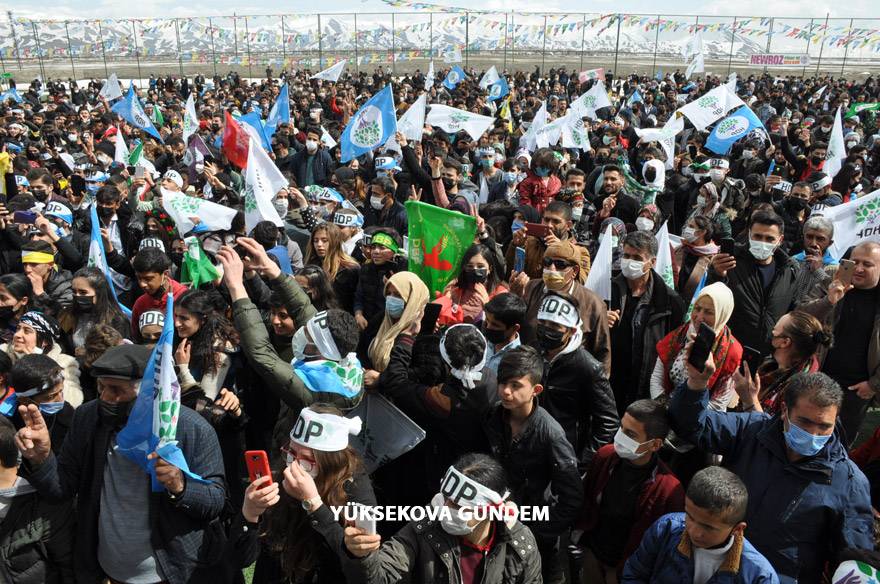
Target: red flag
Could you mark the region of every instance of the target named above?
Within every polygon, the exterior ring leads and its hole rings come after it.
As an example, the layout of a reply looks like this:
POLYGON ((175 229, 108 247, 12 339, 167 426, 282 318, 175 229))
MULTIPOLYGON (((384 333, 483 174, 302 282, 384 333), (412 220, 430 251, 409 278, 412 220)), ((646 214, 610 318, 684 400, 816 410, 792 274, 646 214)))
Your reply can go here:
POLYGON ((248 156, 249 141, 250 137, 239 125, 228 112, 225 112, 225 125, 222 138, 222 151, 232 164, 242 169, 246 167, 248 156))

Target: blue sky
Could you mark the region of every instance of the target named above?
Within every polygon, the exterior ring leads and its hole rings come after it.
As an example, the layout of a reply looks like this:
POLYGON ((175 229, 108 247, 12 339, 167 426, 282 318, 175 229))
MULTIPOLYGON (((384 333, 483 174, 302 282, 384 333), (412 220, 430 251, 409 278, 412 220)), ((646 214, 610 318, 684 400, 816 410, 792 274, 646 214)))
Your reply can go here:
MULTIPOLYGON (((618 12, 648 14, 695 14, 713 15, 823 17, 827 12, 833 17, 874 17, 880 19, 880 5, 874 0, 851 0, 844 2, 789 0, 703 0, 696 2, 689 0, 668 0, 661 2, 650 0, 594 0, 590 2, 575 2, 556 0, 543 0, 539 6, 547 11, 596 12, 618 12)), ((281 3, 270 0, 251 0, 245 3, 231 0, 194 0, 187 2, 176 0, 142 0, 132 3, 115 0, 68 0, 38 4, 30 0, 0 0, 0 7, 3 11, 12 10, 17 17, 84 18, 191 16, 230 15, 234 12, 241 14, 276 14, 280 12, 312 12, 318 3, 300 1, 281 3)), ((438 4, 468 6, 497 10, 535 10, 536 4, 531 0, 485 0, 480 3, 463 0, 457 3, 449 0, 434 0, 438 4)), ((327 12, 383 12, 395 10, 379 0, 338 0, 320 6, 333 7, 327 12)), ((874 26, 880 26, 879 19, 874 26)))

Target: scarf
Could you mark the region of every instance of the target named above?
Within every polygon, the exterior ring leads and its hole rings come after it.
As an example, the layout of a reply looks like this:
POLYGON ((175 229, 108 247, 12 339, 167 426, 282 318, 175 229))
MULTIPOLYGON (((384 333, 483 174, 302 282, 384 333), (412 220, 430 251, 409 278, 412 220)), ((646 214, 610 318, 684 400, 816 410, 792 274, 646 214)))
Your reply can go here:
POLYGON ((357 395, 363 387, 363 368, 354 353, 350 353, 347 357, 338 362, 330 360, 294 361, 292 365, 295 373, 303 382, 310 391, 337 394, 349 399, 357 395))
POLYGON ((429 299, 429 292, 427 287, 413 272, 398 272, 389 279, 386 286, 393 286, 405 301, 404 312, 395 323, 386 312, 378 333, 369 346, 368 353, 373 369, 380 372, 386 368, 390 359, 390 354, 397 336, 414 324, 416 320, 421 318, 422 311, 429 299))
POLYGON ((707 244, 698 246, 691 244, 682 239, 682 244, 686 252, 699 256, 716 255, 720 250, 719 246, 711 242, 707 244))
MULTIPOLYGON (((712 349, 713 358, 717 368, 707 383, 707 388, 712 389, 717 381, 733 373, 739 366, 742 354, 742 349, 726 325, 717 337, 712 349)), ((675 359, 686 343, 690 322, 686 322, 670 333, 659 342, 656 347, 658 356, 664 366, 664 388, 667 395, 675 389, 672 385, 669 372, 675 359)))
POLYGON ((777 414, 781 409, 781 405, 785 390, 789 381, 793 375, 803 372, 808 373, 813 373, 818 371, 820 367, 817 357, 813 356, 787 369, 781 369, 772 357, 760 365, 757 371, 761 381, 761 390, 758 399, 764 412, 772 416, 777 414))

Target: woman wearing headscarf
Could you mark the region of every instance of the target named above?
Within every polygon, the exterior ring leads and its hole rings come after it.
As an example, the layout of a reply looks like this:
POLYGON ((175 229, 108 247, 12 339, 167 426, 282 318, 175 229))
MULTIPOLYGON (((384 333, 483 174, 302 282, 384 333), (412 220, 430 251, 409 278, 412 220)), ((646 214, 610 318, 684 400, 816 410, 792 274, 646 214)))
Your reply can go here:
POLYGON ((612 269, 615 276, 620 270, 620 261, 623 251, 623 240, 627 233, 627 229, 626 225, 622 220, 615 217, 609 217, 602 222, 597 240, 593 243, 590 250, 591 256, 591 263, 595 261, 596 255, 603 240, 609 225, 612 229, 612 269))
POLYGON ((364 383, 366 387, 374 386, 380 374, 387 367, 395 340, 400 333, 410 328, 414 322, 421 319, 424 307, 429 299, 429 290, 420 278, 411 272, 400 272, 393 275, 388 281, 385 287, 386 300, 385 315, 377 333, 369 345, 367 355, 371 368, 365 370, 364 383))
POLYGON ((656 234, 659 230, 663 223, 663 218, 661 213, 656 205, 651 203, 642 206, 638 213, 635 224, 637 230, 656 234))
POLYGON ((693 217, 700 216, 708 218, 713 222, 713 230, 715 234, 716 241, 726 238, 732 237, 732 230, 730 218, 727 211, 722 206, 720 202, 720 195, 716 186, 710 182, 706 182, 699 189, 694 210, 688 218, 688 223, 693 217))
POLYGON ((702 216, 694 216, 689 219, 681 234, 682 243, 673 253, 673 274, 676 290, 684 302, 689 304, 699 284, 706 273, 713 257, 719 252, 719 247, 712 240, 714 233, 712 220, 702 216))

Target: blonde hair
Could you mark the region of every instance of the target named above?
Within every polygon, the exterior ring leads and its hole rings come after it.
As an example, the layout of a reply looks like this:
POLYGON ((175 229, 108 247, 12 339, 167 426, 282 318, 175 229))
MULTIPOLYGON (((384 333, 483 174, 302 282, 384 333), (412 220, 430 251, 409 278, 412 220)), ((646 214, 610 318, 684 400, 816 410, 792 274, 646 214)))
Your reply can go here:
POLYGON ((331 281, 335 280, 338 272, 341 268, 354 266, 358 265, 357 261, 349 255, 343 251, 342 244, 345 239, 339 227, 332 223, 324 223, 314 228, 310 238, 305 261, 307 263, 316 263, 320 258, 314 248, 314 237, 321 231, 325 232, 328 239, 328 247, 325 255, 321 262, 322 267, 331 281))

